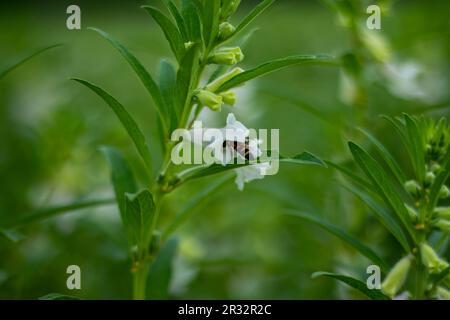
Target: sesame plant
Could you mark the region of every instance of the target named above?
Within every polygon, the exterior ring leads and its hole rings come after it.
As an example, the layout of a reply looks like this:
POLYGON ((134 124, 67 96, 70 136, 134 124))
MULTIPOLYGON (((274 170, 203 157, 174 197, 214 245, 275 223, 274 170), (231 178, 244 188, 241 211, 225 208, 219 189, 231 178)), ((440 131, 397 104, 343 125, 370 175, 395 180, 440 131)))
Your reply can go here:
POLYGON ((435 121, 424 116, 418 117, 405 114, 401 117, 384 117, 395 129, 406 148, 412 170, 405 170, 406 166, 399 163, 383 144, 369 132, 360 130, 378 153, 377 159, 359 145, 352 142, 348 144, 355 163, 366 177, 359 175, 347 167, 328 162, 329 165, 337 169, 351 180, 344 186, 365 204, 385 228, 396 240, 404 252, 393 265, 389 264, 371 248, 341 228, 309 213, 292 211, 292 214, 317 224, 349 244, 381 269, 384 276, 380 288, 369 289, 365 282, 346 275, 326 272, 317 272, 313 276, 325 276, 337 279, 360 291, 372 299, 389 299, 396 298, 419 299, 450 299, 450 275, 449 263, 444 257, 448 253, 450 225, 450 209, 442 202, 450 196, 449 189, 445 184, 450 173, 450 131, 445 118, 435 121))
POLYGON ((326 55, 299 55, 267 61, 256 67, 245 70, 235 66, 243 61, 244 53, 240 47, 232 44, 243 38, 250 23, 273 4, 274 0, 263 0, 257 5, 235 26, 229 20, 239 7, 241 0, 182 0, 180 4, 165 0, 163 10, 150 6, 141 7, 157 22, 170 46, 173 57, 161 61, 159 79, 155 79, 126 47, 107 33, 97 28, 90 28, 113 45, 130 65, 151 97, 150 105, 155 109, 157 117, 154 124, 158 127, 160 148, 149 148, 146 135, 139 127, 134 118, 120 102, 99 86, 79 78, 73 79, 98 95, 112 110, 127 133, 145 167, 145 175, 137 179, 133 169, 120 151, 112 147, 100 147, 110 166, 115 198, 76 203, 40 211, 9 226, 10 230, 31 222, 76 209, 107 204, 113 201, 117 204, 125 231, 127 235, 133 285, 133 299, 145 299, 149 290, 167 290, 170 274, 168 270, 178 242, 171 237, 178 227, 188 219, 190 211, 210 194, 228 182, 233 175, 240 191, 245 183, 264 177, 260 171, 268 165, 267 158, 262 158, 264 154, 274 160, 296 164, 325 165, 320 159, 307 152, 291 157, 280 156, 274 159, 271 150, 261 150, 261 141, 249 137, 248 128, 230 112, 224 129, 234 131, 243 141, 224 141, 215 155, 216 163, 209 165, 175 165, 170 156, 179 149, 180 143, 171 139, 172 133, 177 129, 191 130, 201 112, 221 112, 223 105, 233 106, 238 98, 233 90, 258 77, 289 66, 319 64, 335 64, 332 58, 326 55), (160 217, 164 215, 162 207, 167 195, 188 182, 208 176, 207 186, 197 192, 173 220, 162 225, 160 217), (235 163, 237 158, 244 161, 235 163))

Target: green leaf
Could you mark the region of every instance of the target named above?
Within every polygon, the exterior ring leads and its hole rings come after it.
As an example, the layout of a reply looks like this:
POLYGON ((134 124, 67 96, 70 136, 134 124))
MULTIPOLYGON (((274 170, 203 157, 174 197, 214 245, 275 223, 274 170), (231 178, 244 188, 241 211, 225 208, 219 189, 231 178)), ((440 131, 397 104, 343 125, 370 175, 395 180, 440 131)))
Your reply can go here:
POLYGON ((289 210, 289 214, 295 217, 301 218, 311 222, 319 226, 342 240, 351 246, 374 263, 380 266, 383 271, 388 270, 388 266, 374 251, 359 240, 348 233, 344 230, 324 220, 320 217, 306 212, 302 212, 295 210, 289 210))
POLYGON ((178 244, 179 242, 177 238, 172 238, 165 244, 151 265, 148 279, 147 284, 147 299, 156 300, 163 300, 169 298, 169 286, 172 275, 172 267, 173 261, 177 251, 178 244))
POLYGON ((126 224, 125 208, 126 204, 125 193, 133 193, 137 192, 137 188, 133 173, 130 167, 125 159, 119 151, 113 148, 109 147, 102 147, 101 150, 104 155, 108 161, 111 171, 111 178, 114 189, 117 202, 123 223, 126 224))
POLYGON ((333 278, 340 281, 357 290, 373 300, 391 300, 390 298, 381 292, 381 290, 375 289, 369 289, 365 283, 357 279, 347 276, 339 274, 332 273, 319 271, 320 272, 315 272, 312 276, 312 278, 315 278, 323 276, 333 278))
POLYGON ((173 2, 173 1, 168 0, 164 0, 164 2, 166 6, 172 15, 176 22, 179 30, 183 38, 183 41, 186 42, 189 40, 188 31, 187 32, 185 21, 177 7, 173 2))
POLYGON ((160 64, 160 71, 159 84, 165 105, 166 112, 169 114, 170 122, 170 131, 172 132, 177 127, 178 121, 178 115, 181 111, 175 108, 179 105, 175 101, 174 97, 176 92, 176 76, 177 78, 175 67, 167 60, 163 59, 160 64))
POLYGON ((306 151, 302 153, 292 157, 288 157, 280 156, 279 162, 280 161, 281 162, 297 164, 304 165, 316 165, 327 168, 327 166, 325 162, 316 156, 306 151))
POLYGON ((182 58, 185 52, 184 42, 180 33, 176 25, 166 16, 162 12, 157 9, 153 7, 147 6, 142 6, 141 8, 145 9, 153 18, 158 24, 161 28, 164 33, 166 38, 169 43, 172 50, 177 60, 177 61, 181 61, 182 58))
POLYGON ((236 76, 223 84, 218 90, 218 92, 222 92, 238 86, 250 80, 258 77, 278 70, 290 66, 294 65, 307 64, 329 64, 333 62, 333 57, 326 55, 299 55, 273 60, 265 63, 252 69, 250 69, 236 76))
MULTIPOLYGON (((182 172, 177 175, 178 179, 182 181, 186 181, 194 179, 208 176, 236 169, 243 167, 258 164, 249 162, 247 163, 239 164, 237 163, 224 166, 222 164, 202 165, 190 168, 182 172)), ((286 163, 291 163, 301 165, 315 165, 319 166, 326 167, 326 164, 321 160, 319 158, 308 152, 302 152, 304 153, 289 158, 281 156, 277 159, 264 159, 259 162, 274 161, 278 161, 286 163)))
POLYGON ((145 249, 150 242, 153 228, 153 219, 155 211, 155 206, 152 194, 147 188, 135 194, 131 194, 127 193, 125 197, 125 223, 128 233, 131 245, 137 245, 141 248, 145 249))
POLYGON ((415 239, 415 233, 407 210, 403 202, 396 192, 396 191, 382 166, 377 163, 369 154, 357 145, 349 141, 349 147, 354 158, 357 163, 365 173, 372 181, 379 191, 380 194, 396 213, 413 239, 415 239))
POLYGON ((160 91, 156 83, 148 72, 144 67, 137 59, 134 55, 130 53, 128 49, 107 33, 99 29, 95 28, 88 28, 98 33, 112 44, 128 62, 135 72, 153 99, 155 104, 156 110, 161 118, 163 125, 164 129, 167 130, 166 118, 163 116, 165 115, 164 110, 162 110, 163 103, 163 99, 160 91))
POLYGON ((340 165, 329 161, 325 161, 326 164, 336 169, 350 178, 355 182, 361 186, 372 192, 376 193, 377 190, 374 187, 371 183, 355 174, 349 169, 344 167, 340 165))
POLYGON ((233 176, 225 176, 215 180, 211 183, 205 188, 196 193, 180 211, 163 233, 162 238, 163 240, 167 238, 177 229, 188 220, 194 214, 194 209, 198 207, 201 203, 205 202, 211 195, 215 193, 228 182, 230 181, 233 176))
POLYGON ((24 239, 26 237, 23 235, 13 230, 4 229, 0 228, 0 235, 13 242, 16 243, 24 239))
POLYGON ((205 47, 206 47, 208 51, 212 48, 217 38, 218 33, 219 29, 219 20, 220 0, 209 0, 204 3, 203 20, 203 35, 205 43, 205 47))
POLYGON ((197 83, 196 78, 199 56, 199 45, 193 45, 187 52, 181 61, 177 75, 177 91, 179 110, 183 110, 185 113, 185 109, 190 107, 191 98, 191 94, 194 89, 194 87, 197 83))
POLYGON ((422 137, 422 134, 419 129, 417 122, 407 114, 404 114, 406 129, 410 144, 412 160, 414 165, 418 181, 422 182, 425 176, 425 162, 424 145, 422 137))
POLYGON ((31 59, 40 54, 54 48, 59 47, 62 45, 60 44, 55 44, 57 45, 52 45, 41 49, 35 52, 20 60, 12 65, 7 67, 3 70, 0 71, 0 80, 12 71, 31 59))
POLYGON ((438 203, 440 190, 447 180, 450 174, 450 147, 445 157, 442 162, 442 170, 437 176, 431 188, 429 196, 428 209, 430 211, 434 209, 438 203))
POLYGON ((406 252, 411 252, 411 248, 409 244, 407 235, 406 235, 398 221, 398 219, 395 215, 394 218, 389 211, 385 209, 382 205, 367 193, 359 189, 349 185, 344 185, 344 187, 355 195, 369 207, 381 223, 397 240, 406 252))
POLYGON ((133 141, 139 153, 148 169, 149 173, 153 172, 152 171, 152 158, 144 136, 140 129, 135 121, 122 105, 114 98, 108 93, 99 87, 93 84, 81 79, 74 78, 72 79, 84 85, 89 88, 102 98, 114 112, 126 130, 128 134, 133 141))
POLYGON ((100 200, 94 200, 78 201, 70 204, 41 209, 36 210, 13 222, 7 225, 9 229, 10 228, 17 228, 29 224, 45 220, 49 218, 69 212, 82 209, 87 208, 105 205, 109 205, 115 203, 116 199, 102 199, 100 200))
POLYGON ((403 171, 400 167, 398 163, 392 155, 383 145, 379 140, 375 138, 372 134, 365 130, 361 128, 358 129, 375 145, 375 146, 385 162, 386 162, 389 167, 394 174, 398 182, 402 185, 406 181, 406 177, 403 171))
POLYGON ((237 35, 241 32, 256 18, 266 10, 269 6, 273 4, 275 0, 265 0, 261 2, 256 6, 253 9, 239 24, 236 28, 236 30, 232 37, 236 36, 237 35))
POLYGON ((51 293, 44 296, 38 298, 38 300, 80 300, 80 298, 73 296, 66 295, 57 293, 51 293))
POLYGON ((200 18, 199 12, 201 12, 201 7, 193 0, 182 0, 181 13, 185 22, 185 23, 189 38, 189 41, 199 44, 203 44, 202 33, 202 26, 200 18))

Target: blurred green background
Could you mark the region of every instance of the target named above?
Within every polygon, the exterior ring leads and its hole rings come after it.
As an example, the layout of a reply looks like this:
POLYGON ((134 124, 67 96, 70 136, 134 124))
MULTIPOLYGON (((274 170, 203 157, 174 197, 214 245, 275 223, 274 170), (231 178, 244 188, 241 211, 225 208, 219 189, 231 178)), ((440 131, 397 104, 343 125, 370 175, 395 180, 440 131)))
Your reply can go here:
MULTIPOLYGON (((115 36, 135 54, 153 75, 157 76, 159 60, 172 55, 160 29, 139 6, 145 4, 160 5, 159 1, 75 1, 81 7, 82 31, 66 29, 66 8, 74 1, 37 2, 22 1, 0 4, 0 67, 6 67, 42 47, 58 43, 64 45, 35 57, 0 81, 0 225, 38 209, 85 199, 104 198, 113 196, 107 164, 98 150, 101 145, 111 145, 121 149, 134 164, 137 176, 145 177, 144 169, 127 135, 114 115, 98 97, 68 78, 75 77, 86 79, 103 87, 126 106, 150 140, 152 150, 157 150, 155 117, 148 94, 122 57, 105 41, 86 27, 96 26, 115 36)), ((180 248, 173 264, 174 270, 169 297, 176 299, 311 299, 362 298, 351 291, 327 279, 310 279, 311 273, 318 270, 351 272, 363 279, 369 262, 335 238, 313 225, 286 215, 285 207, 299 208, 325 217, 363 239, 386 257, 395 259, 400 249, 360 203, 339 186, 339 178, 332 169, 283 165, 278 175, 248 184, 242 193, 231 183, 204 201, 190 221, 179 230, 180 248)), ((450 73, 450 1, 394 1, 382 21, 381 35, 391 44, 392 54, 399 63, 409 62, 418 70, 414 77, 419 87, 414 87, 410 78, 400 78, 405 84, 378 81, 368 68, 368 104, 363 121, 359 123, 355 110, 341 99, 341 73, 336 67, 298 67, 268 75, 240 89, 238 105, 219 114, 206 113, 201 116, 211 125, 223 126, 227 113, 231 111, 250 128, 280 128, 281 153, 291 155, 307 150, 327 160, 348 161, 347 139, 360 139, 351 128, 364 124, 392 149, 398 158, 406 159, 398 138, 378 115, 422 111, 433 116, 448 116, 450 73)), ((0 236, 0 299, 34 299, 51 292, 67 293, 86 299, 126 299, 131 297, 131 281, 126 241, 116 205, 110 205, 68 213, 19 230, 26 237, 17 243, 0 236), (80 265, 82 272, 82 289, 77 291, 66 290, 66 267, 72 264, 80 265)), ((295 54, 326 53, 338 56, 350 51, 352 39, 335 14, 318 1, 297 1, 279 0, 252 26, 258 28, 243 49, 246 56, 243 67, 255 66, 269 59, 295 54)), ((204 178, 179 189, 166 200, 162 220, 169 221, 192 195, 209 183, 211 178, 204 178)), ((236 17, 236 23, 257 1, 244 0, 236 17)))

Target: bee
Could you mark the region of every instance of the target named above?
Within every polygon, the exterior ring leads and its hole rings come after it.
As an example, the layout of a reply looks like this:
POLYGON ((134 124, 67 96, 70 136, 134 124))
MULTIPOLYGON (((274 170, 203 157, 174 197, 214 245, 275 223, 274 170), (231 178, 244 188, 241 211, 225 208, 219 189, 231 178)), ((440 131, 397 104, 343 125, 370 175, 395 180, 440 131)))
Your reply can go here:
POLYGON ((228 140, 224 140, 222 146, 224 149, 228 147, 230 148, 242 156, 245 160, 249 161, 250 160, 255 160, 254 156, 251 152, 249 144, 249 139, 250 138, 246 137, 245 142, 232 141, 228 140))

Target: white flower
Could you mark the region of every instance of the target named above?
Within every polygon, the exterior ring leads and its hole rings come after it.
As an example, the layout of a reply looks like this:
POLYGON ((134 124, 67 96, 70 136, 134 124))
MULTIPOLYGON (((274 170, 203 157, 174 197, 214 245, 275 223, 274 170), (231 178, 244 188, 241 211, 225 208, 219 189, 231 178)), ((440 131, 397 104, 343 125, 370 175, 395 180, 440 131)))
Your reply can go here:
POLYGON ((263 163, 259 163, 235 169, 236 175, 235 183, 236 183, 239 190, 242 191, 244 188, 245 183, 252 182, 250 181, 256 180, 263 179, 265 175, 263 174, 270 168, 270 164, 267 162, 263 163))
POLYGON ((176 147, 181 148, 187 143, 189 144, 200 145, 206 149, 212 157, 212 160, 224 166, 234 164, 244 164, 234 170, 237 176, 235 181, 239 190, 243 190, 245 183, 255 180, 263 178, 270 167, 270 162, 258 163, 245 163, 257 160, 262 154, 260 148, 261 140, 251 137, 250 131, 247 127, 237 120, 233 113, 229 113, 227 119, 225 128, 204 128, 200 126, 196 128, 194 122, 194 128, 188 131, 184 136, 183 142, 179 143, 176 147))

